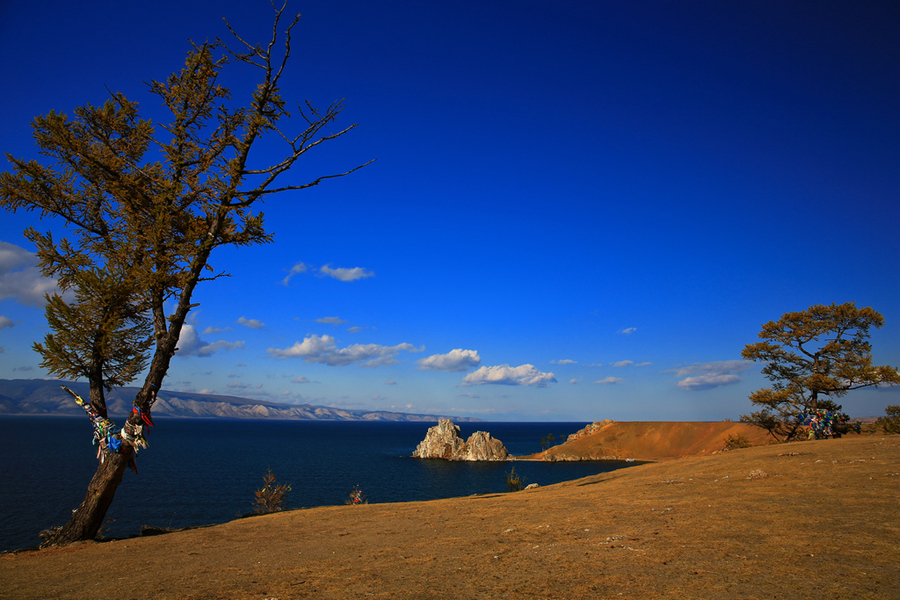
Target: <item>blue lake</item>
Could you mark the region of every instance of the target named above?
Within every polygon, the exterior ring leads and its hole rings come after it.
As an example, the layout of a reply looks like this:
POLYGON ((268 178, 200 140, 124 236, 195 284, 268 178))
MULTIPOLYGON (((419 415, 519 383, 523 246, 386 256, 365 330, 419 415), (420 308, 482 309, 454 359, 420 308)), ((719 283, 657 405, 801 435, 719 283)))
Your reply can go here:
MULTIPOLYGON (((287 508, 344 504, 354 486, 359 486, 371 503, 427 500, 506 491, 505 476, 513 466, 530 483, 547 485, 624 467, 631 463, 597 461, 569 463, 515 462, 469 463, 409 458, 431 423, 287 421, 158 418, 148 438, 151 445, 137 456, 138 475, 128 471, 106 518, 105 537, 125 537, 138 534, 142 525, 173 528, 221 523, 251 512, 255 489, 261 488, 263 476, 270 467, 280 483, 292 484, 287 508)), ((81 502, 96 465, 90 425, 85 417, 24 417, 0 416, 0 550, 37 546, 41 529, 63 524, 81 502)), ((487 431, 506 445, 511 454, 519 456, 541 451, 540 440, 551 433, 559 440, 583 427, 586 423, 459 423, 464 439, 477 430, 487 431)))

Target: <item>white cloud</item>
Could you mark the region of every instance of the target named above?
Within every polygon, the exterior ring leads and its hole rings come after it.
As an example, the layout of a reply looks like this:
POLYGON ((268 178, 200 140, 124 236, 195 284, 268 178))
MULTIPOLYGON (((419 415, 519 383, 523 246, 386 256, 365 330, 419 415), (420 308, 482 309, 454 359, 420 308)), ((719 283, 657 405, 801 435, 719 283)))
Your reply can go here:
POLYGON ((522 385, 538 387, 545 387, 550 383, 556 383, 554 373, 539 372, 532 364, 526 364, 516 367, 511 367, 507 364, 498 366, 482 367, 465 377, 460 385, 466 386, 471 385, 496 384, 505 385, 522 385))
POLYGON ((738 374, 750 368, 753 363, 749 361, 739 360, 732 360, 728 361, 715 361, 695 364, 668 371, 683 379, 676 383, 677 387, 689 391, 712 389, 740 382, 742 379, 738 374))
POLYGON ((565 365, 572 364, 577 364, 577 360, 567 359, 562 359, 560 360, 551 360, 550 363, 551 364, 565 365))
POLYGON ((598 381, 594 381, 594 384, 607 385, 612 385, 622 383, 624 382, 624 379, 610 376, 598 381))
POLYGON ((248 319, 242 316, 236 322, 247 327, 257 329, 262 329, 265 325, 264 323, 256 319, 248 319))
POLYGON ((197 350, 204 345, 195 327, 186 323, 182 325, 177 346, 176 354, 182 357, 197 353, 197 350))
MULTIPOLYGON (((396 353, 391 354, 386 354, 365 362, 359 366, 363 367, 374 368, 382 366, 389 366, 399 362, 396 358, 396 353)), ((411 351, 417 351, 410 343, 411 351)), ((376 345, 368 345, 372 347, 376 345)))
POLYGON ((303 342, 296 342, 292 347, 282 350, 268 348, 268 353, 282 358, 295 357, 300 357, 307 358, 307 362, 315 362, 315 357, 321 356, 330 350, 334 350, 335 346, 333 337, 325 335, 320 337, 315 335, 306 337, 303 342))
POLYGON ((299 384, 311 383, 311 382, 307 377, 303 376, 298 376, 292 380, 292 383, 301 383, 299 384))
POLYGON ((336 268, 332 269, 328 264, 319 268, 319 273, 323 276, 331 277, 344 282, 351 282, 356 280, 370 277, 374 277, 374 273, 360 267, 350 268, 336 268))
POLYGON ((55 279, 44 277, 37 266, 38 262, 35 254, 16 245, 0 241, 0 300, 8 298, 15 298, 20 304, 37 307, 42 307, 44 303, 44 295, 48 293, 59 293, 55 279))
POLYGON ((193 355, 203 357, 210 356, 220 350, 232 350, 244 347, 244 341, 227 342, 223 340, 210 343, 203 341, 194 326, 186 323, 182 327, 177 347, 178 347, 177 356, 184 357, 193 355))
POLYGON ((471 367, 479 365, 481 360, 477 351, 471 350, 455 349, 446 354, 437 354, 417 361, 418 368, 422 370, 436 370, 449 372, 464 371, 471 367))
POLYGON ((620 330, 619 333, 627 335, 633 334, 637 329, 636 327, 631 327, 620 330))
POLYGON ((281 283, 286 286, 289 284, 290 280, 294 275, 308 272, 308 266, 301 261, 293 266, 290 270, 288 275, 283 279, 281 283))
MULTIPOLYGON (((348 268, 332 268, 329 264, 318 268, 318 277, 330 277, 345 282, 351 282, 356 280, 376 276, 373 272, 369 271, 362 267, 348 268)), ((297 274, 304 274, 317 270, 312 265, 308 265, 300 261, 292 267, 287 276, 280 282, 285 286, 289 285, 291 279, 297 274)))
POLYGON ((221 350, 231 350, 243 348, 245 341, 237 341, 231 342, 223 340, 210 343, 205 343, 198 349, 197 354, 199 356, 209 356, 221 350))
POLYGON ((334 317, 323 317, 315 320, 315 322, 324 324, 328 324, 338 326, 348 322, 336 316, 334 317))
POLYGON ((694 377, 688 377, 676 383, 677 387, 689 391, 711 389, 740 382, 742 378, 734 374, 708 374, 694 377))
POLYGON ((0 315, 0 329, 11 328, 16 324, 11 319, 5 316, 0 315))
POLYGON ((735 373, 742 372, 750 368, 754 363, 742 360, 731 360, 729 361, 715 361, 703 363, 697 363, 676 369, 668 370, 680 377, 687 375, 697 374, 726 373, 735 373))
POLYGON ((570 380, 571 385, 572 384, 577 384, 581 382, 581 380, 577 378, 574 378, 570 380))
POLYGON ((337 348, 334 337, 326 335, 321 336, 309 335, 301 342, 297 342, 291 347, 284 349, 268 348, 269 355, 281 358, 301 358, 308 363, 320 363, 332 366, 342 366, 366 361, 363 366, 382 366, 397 363, 396 355, 401 351, 419 352, 412 344, 404 343, 393 346, 385 346, 374 344, 354 344, 345 348, 337 348))
POLYGON ((611 364, 615 367, 622 367, 632 365, 634 364, 634 362, 630 360, 621 360, 611 364))
POLYGON ((215 334, 230 330, 231 329, 227 327, 221 328, 212 326, 208 326, 202 333, 202 335, 215 334))
POLYGON ((35 254, 17 245, 2 241, 0 241, 0 273, 10 272, 25 267, 35 266, 38 263, 35 254))

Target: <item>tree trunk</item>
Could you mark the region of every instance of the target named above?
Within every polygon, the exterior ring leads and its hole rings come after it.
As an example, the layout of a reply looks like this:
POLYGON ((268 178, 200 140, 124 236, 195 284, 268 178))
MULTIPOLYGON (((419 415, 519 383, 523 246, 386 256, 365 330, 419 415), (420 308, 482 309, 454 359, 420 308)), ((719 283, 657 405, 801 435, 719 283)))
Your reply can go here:
POLYGON ((133 453, 130 447, 126 450, 127 444, 123 444, 123 452, 120 454, 104 451, 105 456, 104 461, 99 463, 96 471, 89 485, 84 501, 73 513, 69 521, 46 541, 44 545, 64 545, 79 541, 94 539, 102 526, 107 512, 133 453))
POLYGON ((99 377, 93 376, 89 377, 89 383, 90 403, 99 414, 105 418, 108 418, 107 408, 105 398, 102 375, 102 371, 99 377))

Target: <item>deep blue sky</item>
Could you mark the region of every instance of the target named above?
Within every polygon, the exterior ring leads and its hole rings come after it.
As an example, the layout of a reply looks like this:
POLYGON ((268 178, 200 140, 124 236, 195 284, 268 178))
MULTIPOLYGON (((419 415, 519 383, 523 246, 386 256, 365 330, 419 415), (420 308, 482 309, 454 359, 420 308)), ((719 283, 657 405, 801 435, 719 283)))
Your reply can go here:
MULTIPOLYGON (((321 105, 346 97, 342 124, 360 123, 351 134, 329 145, 289 174, 300 181, 376 159, 376 163, 349 177, 269 200, 265 209, 274 244, 223 252, 212 260, 233 277, 204 285, 166 387, 344 407, 461 414, 497 420, 671 420, 736 418, 752 409, 746 395, 765 384, 757 366, 739 361, 743 344, 754 342, 761 323, 814 304, 851 301, 882 311, 887 325, 872 335, 876 364, 900 365, 900 235, 900 4, 893 2, 544 2, 358 2, 292 2, 288 12, 302 12, 284 96, 321 105)), ((267 41, 273 13, 268 1, 40 2, 0 2, 1 149, 18 156, 34 157, 29 122, 38 114, 104 101, 112 89, 140 101, 147 117, 163 116, 142 82, 162 78, 181 66, 188 42, 226 35, 222 15, 248 40, 267 41)), ((34 215, 16 214, 0 220, 0 378, 44 377, 30 345, 46 333, 23 229, 34 215)), ((855 416, 876 415, 900 399, 899 389, 855 392, 843 404, 855 416)), ((224 76, 242 102, 249 73, 238 65, 224 76)), ((257 158, 276 160, 275 148, 266 145, 257 158)))

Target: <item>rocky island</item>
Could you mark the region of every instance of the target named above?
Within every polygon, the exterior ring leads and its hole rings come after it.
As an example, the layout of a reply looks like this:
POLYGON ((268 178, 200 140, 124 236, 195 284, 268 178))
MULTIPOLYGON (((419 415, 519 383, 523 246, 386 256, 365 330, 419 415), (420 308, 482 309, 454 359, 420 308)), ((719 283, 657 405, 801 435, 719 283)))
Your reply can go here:
POLYGON ((425 438, 417 447, 412 456, 416 458, 431 458, 458 461, 504 461, 510 459, 507 449, 501 441, 493 438, 489 432, 477 431, 464 441, 460 435, 460 428, 449 419, 441 419, 437 425, 429 428, 425 438))

